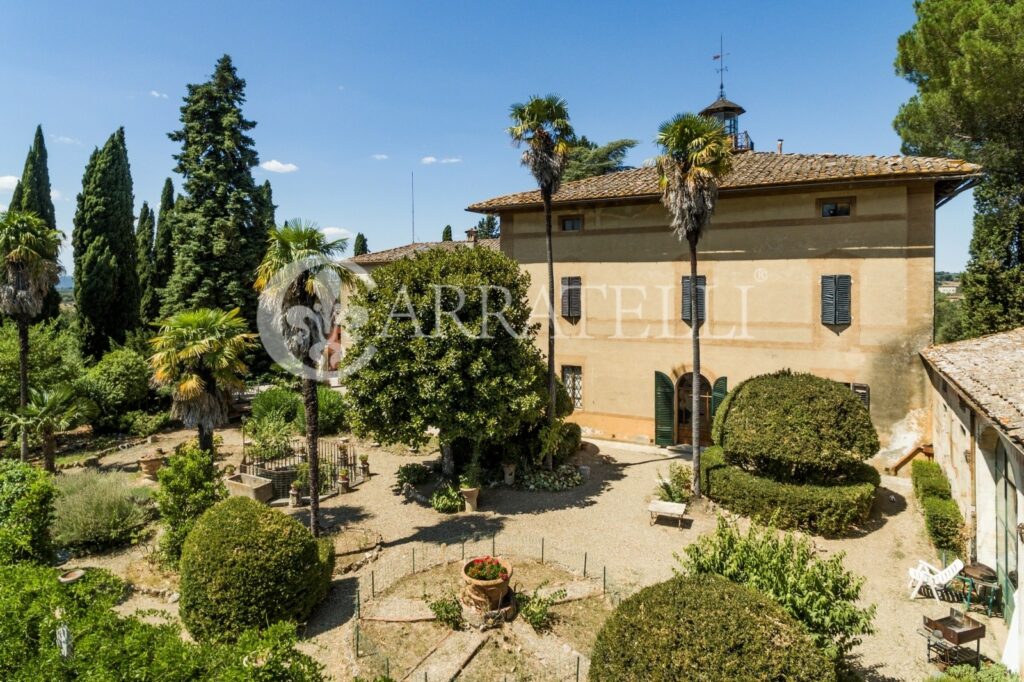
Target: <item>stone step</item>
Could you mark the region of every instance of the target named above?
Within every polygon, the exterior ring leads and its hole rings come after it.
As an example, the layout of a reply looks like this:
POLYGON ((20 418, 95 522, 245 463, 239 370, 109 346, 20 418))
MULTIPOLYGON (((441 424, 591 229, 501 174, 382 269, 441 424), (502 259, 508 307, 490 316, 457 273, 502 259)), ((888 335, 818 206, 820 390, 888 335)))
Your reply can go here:
POLYGON ((416 682, 427 680, 431 682, 451 682, 456 679, 487 640, 489 635, 472 629, 464 631, 451 631, 408 673, 401 679, 416 682))

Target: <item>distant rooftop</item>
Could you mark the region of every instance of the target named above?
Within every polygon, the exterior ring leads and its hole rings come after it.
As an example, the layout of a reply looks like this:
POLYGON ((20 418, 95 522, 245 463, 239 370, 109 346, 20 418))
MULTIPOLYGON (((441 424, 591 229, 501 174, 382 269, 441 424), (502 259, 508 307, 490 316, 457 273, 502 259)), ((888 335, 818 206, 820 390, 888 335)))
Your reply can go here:
MULTIPOLYGON (((783 154, 764 152, 745 152, 734 155, 732 169, 721 185, 722 192, 842 182, 927 179, 939 181, 935 200, 941 204, 976 181, 982 170, 980 166, 964 161, 942 158, 903 156, 860 156, 829 154, 783 154)), ((657 200, 661 193, 658 172, 654 167, 644 167, 563 183, 553 198, 555 205, 628 200, 657 200)), ((483 213, 492 213, 504 210, 535 210, 542 206, 539 190, 530 190, 496 197, 473 204, 466 210, 483 213)))
MULTIPOLYGON (((473 246, 473 241, 469 240, 453 241, 418 242, 393 248, 361 255, 351 258, 354 263, 362 265, 368 264, 373 265, 386 263, 403 258, 413 256, 420 252, 437 248, 449 250, 457 248, 473 246)), ((499 246, 499 239, 480 239, 476 242, 476 246, 497 250, 499 246)))
POLYGON ((928 347, 920 353, 928 363, 950 381, 1000 427, 1006 435, 1019 444, 1024 445, 1024 326, 1014 330, 962 341, 928 347))

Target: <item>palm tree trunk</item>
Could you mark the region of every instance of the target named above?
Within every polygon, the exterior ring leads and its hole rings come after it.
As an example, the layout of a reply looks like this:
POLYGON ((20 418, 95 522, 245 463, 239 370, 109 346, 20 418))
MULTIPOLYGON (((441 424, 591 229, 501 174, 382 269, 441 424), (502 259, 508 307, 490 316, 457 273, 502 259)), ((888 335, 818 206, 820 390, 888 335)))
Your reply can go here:
POLYGON ((310 531, 314 537, 319 537, 320 532, 319 523, 319 467, 318 444, 319 431, 318 418, 318 404, 317 383, 311 379, 303 379, 303 391, 306 426, 307 450, 309 467, 310 521, 310 531))
MULTIPOLYGON (((548 417, 548 425, 554 425, 556 418, 557 402, 555 364, 555 284, 553 262, 552 235, 552 192, 550 187, 542 187, 541 191, 545 216, 546 250, 549 307, 548 312, 548 386, 549 394, 548 417)), ((551 470, 553 466, 552 456, 549 452, 546 458, 546 467, 551 470)))
POLYGON ((214 436, 212 428, 208 428, 204 424, 200 423, 198 426, 198 442, 200 450, 209 453, 212 459, 214 456, 214 436))
MULTIPOLYGON (((28 405, 28 373, 29 339, 28 318, 21 314, 17 320, 19 343, 19 405, 23 411, 28 405)), ((23 462, 28 460, 28 442, 26 429, 22 429, 20 436, 20 458, 23 462)))
POLYGON ((51 473, 56 473, 55 460, 55 452, 56 444, 54 435, 46 432, 43 436, 43 444, 44 466, 45 470, 51 473))
POLYGON ((700 428, 701 424, 700 415, 701 376, 700 357, 700 327, 698 297, 698 258, 696 237, 688 238, 690 258, 690 277, 689 281, 691 309, 690 313, 692 336, 692 347, 691 418, 693 473, 693 495, 695 499, 701 499, 701 487, 700 464, 701 457, 700 446, 700 428))

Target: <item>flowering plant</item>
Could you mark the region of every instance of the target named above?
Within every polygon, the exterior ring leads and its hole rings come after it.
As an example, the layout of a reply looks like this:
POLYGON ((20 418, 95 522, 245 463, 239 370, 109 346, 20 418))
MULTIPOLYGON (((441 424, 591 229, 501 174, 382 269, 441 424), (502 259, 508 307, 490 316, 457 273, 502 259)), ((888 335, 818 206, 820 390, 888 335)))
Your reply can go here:
POLYGON ((498 559, 490 556, 485 556, 474 559, 466 566, 465 571, 466 575, 471 578, 477 580, 496 580, 494 579, 508 580, 509 576, 506 568, 502 565, 498 559))

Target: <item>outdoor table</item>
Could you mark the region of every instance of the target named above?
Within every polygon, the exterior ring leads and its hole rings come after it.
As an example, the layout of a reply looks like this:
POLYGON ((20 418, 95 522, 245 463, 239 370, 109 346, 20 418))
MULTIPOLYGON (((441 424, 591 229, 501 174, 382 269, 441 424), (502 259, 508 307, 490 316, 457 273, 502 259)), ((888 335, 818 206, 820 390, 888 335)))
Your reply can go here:
POLYGON ((965 567, 958 576, 966 585, 965 606, 967 611, 970 610, 973 598, 977 597, 978 603, 985 598, 986 615, 991 616, 993 606, 1000 591, 1000 587, 996 573, 993 569, 986 565, 979 563, 974 563, 965 567))

